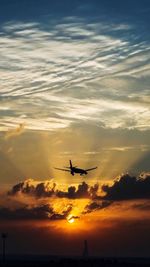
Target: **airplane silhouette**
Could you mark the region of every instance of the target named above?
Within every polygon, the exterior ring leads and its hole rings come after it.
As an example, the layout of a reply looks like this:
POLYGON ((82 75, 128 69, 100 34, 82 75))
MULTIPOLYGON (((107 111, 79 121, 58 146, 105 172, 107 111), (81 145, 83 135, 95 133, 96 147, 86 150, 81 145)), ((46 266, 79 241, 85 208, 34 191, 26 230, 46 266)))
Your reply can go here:
POLYGON ((87 172, 95 169, 98 167, 94 167, 89 169, 85 169, 77 168, 77 166, 73 166, 72 163, 71 159, 70 161, 69 159, 70 165, 69 167, 65 167, 66 169, 59 168, 55 168, 55 169, 63 171, 69 172, 74 176, 75 173, 77 173, 81 175, 79 176, 86 175, 89 173, 87 172))

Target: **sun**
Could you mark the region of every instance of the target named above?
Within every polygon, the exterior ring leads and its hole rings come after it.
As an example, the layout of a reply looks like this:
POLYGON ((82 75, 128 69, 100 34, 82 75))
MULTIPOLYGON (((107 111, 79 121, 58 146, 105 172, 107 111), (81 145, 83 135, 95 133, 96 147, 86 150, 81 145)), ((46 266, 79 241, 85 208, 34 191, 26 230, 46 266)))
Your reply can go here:
POLYGON ((75 222, 75 220, 73 216, 71 214, 70 217, 69 215, 67 219, 68 223, 70 223, 71 224, 75 222))
POLYGON ((68 218, 68 222, 71 224, 75 222, 75 219, 74 218, 70 218, 69 220, 68 218))

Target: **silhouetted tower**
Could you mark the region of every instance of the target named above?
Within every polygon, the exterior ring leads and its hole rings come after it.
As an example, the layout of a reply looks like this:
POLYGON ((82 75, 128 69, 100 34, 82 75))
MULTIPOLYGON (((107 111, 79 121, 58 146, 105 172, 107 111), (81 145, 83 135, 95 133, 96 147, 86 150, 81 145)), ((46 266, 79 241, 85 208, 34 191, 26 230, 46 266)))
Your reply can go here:
POLYGON ((88 245, 87 240, 84 240, 84 244, 83 255, 84 258, 87 258, 89 255, 88 249, 88 245))
POLYGON ((2 233, 1 235, 2 241, 2 259, 4 263, 6 259, 6 242, 7 234, 6 233, 2 233))

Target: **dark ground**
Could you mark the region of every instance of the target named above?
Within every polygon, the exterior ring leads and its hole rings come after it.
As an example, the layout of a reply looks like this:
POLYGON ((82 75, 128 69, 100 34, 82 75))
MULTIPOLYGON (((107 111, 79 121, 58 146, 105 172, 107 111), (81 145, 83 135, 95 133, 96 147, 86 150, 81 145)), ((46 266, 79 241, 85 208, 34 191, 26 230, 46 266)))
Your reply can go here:
POLYGON ((0 264, 0 266, 11 267, 44 267, 42 266, 48 267, 46 266, 55 267, 59 266, 66 267, 64 266, 71 267, 78 266, 78 267, 82 266, 93 267, 101 266, 102 267, 112 266, 117 267, 129 266, 133 267, 140 266, 150 266, 150 259, 138 258, 89 258, 64 258, 48 256, 33 256, 25 256, 23 257, 11 257, 7 258, 4 263, 1 259, 0 264))

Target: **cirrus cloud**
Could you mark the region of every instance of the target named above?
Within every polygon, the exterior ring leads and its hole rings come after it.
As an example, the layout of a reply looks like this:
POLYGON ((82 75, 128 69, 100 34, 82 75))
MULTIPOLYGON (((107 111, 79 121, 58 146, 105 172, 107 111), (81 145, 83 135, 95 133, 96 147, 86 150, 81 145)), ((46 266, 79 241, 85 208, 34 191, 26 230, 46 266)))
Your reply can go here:
POLYGON ((1 94, 0 98, 1 106, 0 110, 1 118, 1 129, 6 130, 19 124, 25 121, 27 129, 42 130, 54 130, 67 127, 72 123, 76 122, 91 121, 102 124, 107 128, 136 128, 143 130, 149 128, 149 98, 148 94, 149 74, 149 45, 143 41, 136 43, 136 39, 123 38, 121 33, 126 32, 127 37, 132 30, 132 26, 116 23, 111 24, 111 33, 109 29, 110 25, 106 21, 88 22, 78 17, 67 17, 49 24, 49 27, 44 27, 38 22, 26 23, 14 21, 8 22, 2 25, 0 38, 2 45, 0 48, 2 66, 0 71, 1 77, 1 94), (132 116, 132 123, 129 122, 132 116), (117 32, 116 36, 113 32, 117 32))

